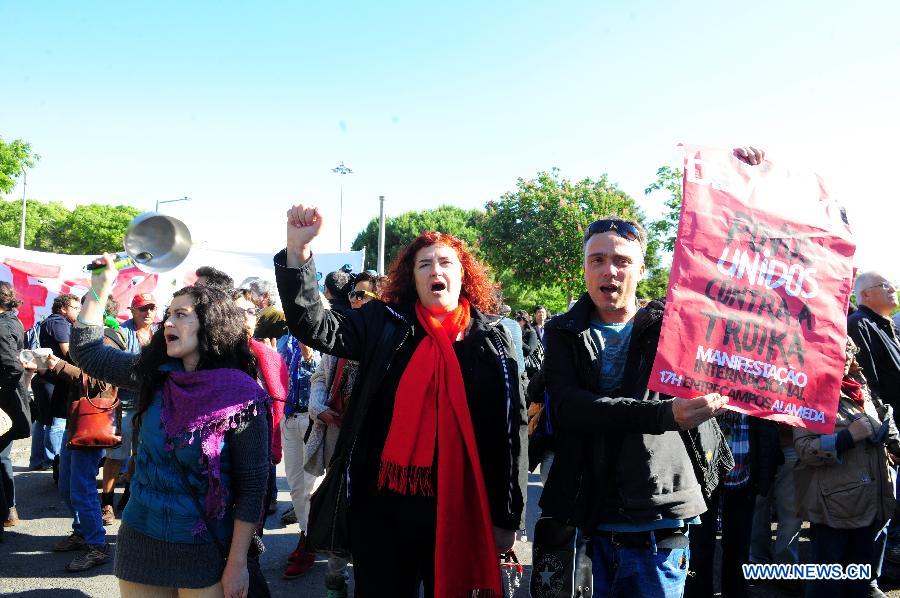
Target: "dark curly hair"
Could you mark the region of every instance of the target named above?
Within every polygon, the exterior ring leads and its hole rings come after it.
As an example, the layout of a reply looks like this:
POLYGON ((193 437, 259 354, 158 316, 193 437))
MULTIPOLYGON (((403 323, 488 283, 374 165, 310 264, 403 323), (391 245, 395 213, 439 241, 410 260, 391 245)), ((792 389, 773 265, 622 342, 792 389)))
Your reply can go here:
POLYGON ((0 284, 0 308, 9 311, 18 307, 22 304, 22 301, 18 299, 15 289, 9 282, 3 281, 0 284))
POLYGON ((463 241, 454 236, 434 231, 425 231, 400 251, 390 267, 385 287, 382 292, 382 300, 389 303, 414 303, 418 298, 415 284, 414 269, 415 256, 422 248, 437 244, 442 244, 453 248, 459 257, 463 270, 461 295, 467 298, 473 307, 484 313, 493 313, 499 303, 498 285, 492 282, 484 265, 468 250, 463 241))
MULTIPOLYGON (((219 287, 204 285, 197 285, 182 288, 174 294, 173 298, 188 295, 193 299, 193 307, 199 321, 197 334, 200 357, 197 370, 224 368, 239 369, 255 379, 257 375, 257 361, 250 349, 248 332, 244 329, 244 316, 227 293, 219 287)), ((134 368, 135 375, 140 383, 140 398, 134 421, 135 430, 139 429, 142 417, 152 402, 156 390, 164 383, 168 373, 160 371, 160 367, 172 359, 167 355, 165 337, 165 323, 169 316, 168 309, 164 318, 153 335, 149 344, 144 347, 134 368)))

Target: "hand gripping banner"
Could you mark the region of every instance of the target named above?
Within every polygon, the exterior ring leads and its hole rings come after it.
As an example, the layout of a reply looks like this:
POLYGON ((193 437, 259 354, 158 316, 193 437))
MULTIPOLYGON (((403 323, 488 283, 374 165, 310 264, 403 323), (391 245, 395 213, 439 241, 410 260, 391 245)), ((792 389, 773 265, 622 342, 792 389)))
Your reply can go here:
POLYGON ((839 206, 828 195, 820 179, 812 173, 795 172, 769 161, 754 167, 741 162, 728 151, 686 145, 682 208, 659 346, 648 388, 668 395, 692 398, 714 392, 730 396, 729 409, 825 433, 833 431, 843 369, 847 308, 852 285, 852 257, 856 248, 839 206))

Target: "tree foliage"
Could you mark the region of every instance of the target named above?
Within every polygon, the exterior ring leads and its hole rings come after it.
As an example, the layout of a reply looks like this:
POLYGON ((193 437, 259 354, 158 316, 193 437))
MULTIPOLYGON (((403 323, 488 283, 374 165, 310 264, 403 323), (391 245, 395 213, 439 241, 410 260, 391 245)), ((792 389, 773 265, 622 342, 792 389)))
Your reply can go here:
POLYGON ((25 167, 31 168, 40 157, 32 151, 31 145, 19 139, 6 143, 0 135, 0 193, 10 193, 16 185, 16 178, 23 173, 25 167))
MULTIPOLYGON (((584 292, 583 263, 583 234, 592 221, 604 215, 645 221, 643 215, 635 201, 609 181, 605 175, 595 181, 589 178, 573 183, 559 176, 558 169, 548 172, 542 172, 533 180, 518 179, 517 190, 507 192, 499 200, 487 202, 485 214, 479 219, 482 253, 496 271, 503 272, 533 289, 559 289, 568 300, 584 292)), ((658 243, 652 238, 644 261, 652 274, 658 263, 657 253, 658 243)), ((660 282, 648 275, 652 291, 660 282)), ((645 290, 639 287, 639 295, 645 290)))
POLYGON ((535 306, 543 305, 552 313, 558 313, 566 311, 568 307, 568 295, 561 287, 535 287, 528 281, 519 279, 510 269, 497 273, 496 280, 501 285, 503 303, 509 305, 513 311, 522 309, 532 313, 535 306))
MULTIPOLYGON (((432 230, 454 235, 467 243, 476 252, 478 233, 475 223, 478 210, 465 210, 457 207, 444 205, 432 210, 414 211, 407 212, 395 217, 386 217, 385 228, 385 268, 389 267, 401 248, 410 242, 422 232, 432 230)), ((371 220, 363 231, 358 234, 351 247, 354 251, 366 248, 365 269, 375 269, 377 264, 379 221, 377 217, 371 220)))
MULTIPOLYGON (((119 251, 123 248, 124 235, 130 221, 141 212, 130 206, 110 206, 98 204, 81 205, 70 211, 58 202, 44 203, 33 200, 27 200, 25 247, 33 250, 67 254, 96 254, 106 251, 119 251)), ((0 245, 18 246, 21 217, 21 201, 0 201, 0 245)))
POLYGON ((649 227, 655 237, 659 239, 664 249, 669 253, 674 250, 682 203, 682 186, 683 174, 680 169, 662 165, 657 171, 657 180, 645 189, 645 195, 649 195, 657 191, 667 191, 669 196, 664 203, 666 210, 661 219, 651 223, 649 227))

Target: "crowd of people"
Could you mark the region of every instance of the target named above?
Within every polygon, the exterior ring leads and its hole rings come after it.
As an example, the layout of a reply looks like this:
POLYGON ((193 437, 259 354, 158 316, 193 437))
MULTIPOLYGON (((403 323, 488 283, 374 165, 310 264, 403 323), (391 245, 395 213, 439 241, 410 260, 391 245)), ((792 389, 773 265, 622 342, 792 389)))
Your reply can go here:
MULTIPOLYGON (((61 496, 72 517, 72 530, 53 550, 75 552, 67 571, 81 572, 111 561, 122 596, 267 596, 258 558, 265 519, 276 510, 275 466, 283 460, 292 505, 280 519, 297 530, 297 546, 284 557, 283 577, 294 580, 314 568, 317 552, 328 557, 324 596, 347 597, 351 569, 355 597, 502 596, 499 555, 511 556, 517 530, 523 530, 528 471, 541 470, 540 519, 570 530, 593 596, 712 596, 717 535, 721 534, 721 591, 726 597, 748 596, 747 563, 800 564, 799 537, 804 520, 810 522, 808 562, 872 565, 869 579, 781 581, 782 591, 810 596, 878 596, 883 559, 900 564, 900 524, 895 524, 895 465, 900 464, 900 441, 892 412, 900 397, 900 344, 890 315, 898 306, 896 286, 876 271, 858 274, 854 289, 860 307, 849 318, 837 424, 833 434, 820 434, 727 410, 728 397, 713 393, 693 399, 663 396, 646 388, 660 336, 664 302, 637 299, 637 286, 645 270, 646 232, 637 221, 610 216, 598 219, 584 232, 584 279, 587 292, 554 318, 544 306, 512 312, 480 261, 457 237, 426 230, 400 251, 386 276, 343 269, 327 274, 320 289, 312 248, 324 219, 316 207, 295 205, 287 213, 285 249, 274 256, 274 282, 252 278, 239 283, 212 266, 199 269, 195 283, 176 292, 167 307, 147 293, 133 297, 130 319, 119 325, 111 292, 118 274, 111 256, 102 256, 85 296, 58 295, 50 316, 27 333, 15 315, 18 301, 11 285, 0 281, 0 406, 9 422, 0 436, 0 514, 9 528, 18 524, 9 452, 12 440, 31 436, 30 468, 54 470, 61 496), (104 449, 72 444, 71 406, 86 396, 119 400, 121 443, 104 449), (121 516, 114 559, 103 529, 121 516), (113 499, 116 483, 124 479, 126 489, 117 505, 113 499)), ((533 571, 532 596, 559 596, 553 570, 533 571)), ((735 155, 753 166, 764 160, 759 150, 738 148, 735 155)))

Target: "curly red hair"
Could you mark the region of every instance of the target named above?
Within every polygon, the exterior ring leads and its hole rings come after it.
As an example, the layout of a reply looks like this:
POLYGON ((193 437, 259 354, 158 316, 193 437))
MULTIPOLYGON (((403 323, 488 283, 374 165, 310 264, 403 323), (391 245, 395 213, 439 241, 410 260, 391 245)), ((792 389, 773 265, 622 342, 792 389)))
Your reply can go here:
POLYGON ((389 303, 413 303, 418 300, 414 274, 414 262, 417 252, 423 248, 437 244, 442 244, 455 249, 462 266, 463 272, 461 295, 467 298, 472 305, 483 313, 493 313, 498 305, 498 285, 492 282, 485 267, 467 248, 464 242, 455 236, 434 231, 425 231, 402 249, 390 266, 385 287, 382 293, 382 300, 389 303))

